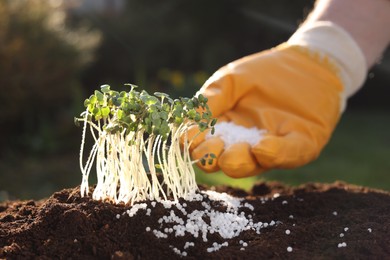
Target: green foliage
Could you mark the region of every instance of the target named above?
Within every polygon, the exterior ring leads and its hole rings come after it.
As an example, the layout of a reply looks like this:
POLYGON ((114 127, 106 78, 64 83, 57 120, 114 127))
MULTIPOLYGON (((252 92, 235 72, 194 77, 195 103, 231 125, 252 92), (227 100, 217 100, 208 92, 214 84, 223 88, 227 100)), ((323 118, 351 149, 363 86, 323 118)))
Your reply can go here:
MULTIPOLYGON (((88 120, 98 121, 103 120, 103 129, 110 133, 114 134, 117 132, 127 131, 127 133, 134 132, 143 129, 149 135, 158 135, 162 136, 163 140, 167 139, 171 131, 170 125, 178 126, 187 120, 191 120, 197 123, 201 131, 214 127, 216 120, 211 117, 211 113, 207 104, 207 98, 200 94, 196 97, 188 98, 181 98, 173 100, 168 94, 157 92, 151 95, 144 90, 140 92, 136 91, 137 86, 129 84, 131 88, 129 92, 122 91, 122 92, 111 90, 109 85, 102 85, 100 91, 96 90, 89 98, 84 101, 84 105, 91 116, 88 120)), ((75 119, 75 123, 79 124, 84 118, 75 119)))

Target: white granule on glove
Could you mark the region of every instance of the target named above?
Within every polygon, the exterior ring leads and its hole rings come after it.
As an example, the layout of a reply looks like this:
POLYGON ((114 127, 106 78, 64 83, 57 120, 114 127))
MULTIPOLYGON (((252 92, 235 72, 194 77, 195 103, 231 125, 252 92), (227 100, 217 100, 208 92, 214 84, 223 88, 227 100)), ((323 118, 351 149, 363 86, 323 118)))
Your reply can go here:
POLYGON ((267 130, 261 130, 255 127, 247 128, 236 124, 232 122, 222 122, 215 125, 215 132, 213 136, 210 132, 206 136, 206 140, 210 138, 218 136, 222 139, 225 145, 225 149, 229 147, 234 144, 239 143, 245 142, 252 146, 256 145, 263 137, 267 130))

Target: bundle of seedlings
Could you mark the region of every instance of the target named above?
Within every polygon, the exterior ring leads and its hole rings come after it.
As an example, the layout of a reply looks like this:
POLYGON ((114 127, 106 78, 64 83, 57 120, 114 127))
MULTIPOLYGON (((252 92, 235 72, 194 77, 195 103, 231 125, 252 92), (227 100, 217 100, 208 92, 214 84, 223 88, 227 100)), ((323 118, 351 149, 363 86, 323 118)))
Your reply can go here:
MULTIPOLYGON (((186 133, 189 127, 197 124, 200 132, 210 128, 212 132, 217 119, 212 119, 206 98, 200 95, 189 98, 172 99, 167 94, 157 92, 151 95, 145 91, 137 92, 136 86, 129 84, 130 90, 120 92, 112 90, 106 85, 101 86, 101 91, 96 90, 84 103, 86 110, 74 121, 83 123, 83 128, 80 155, 80 165, 82 173, 81 196, 88 195, 89 191, 88 181, 90 172, 96 160, 97 183, 92 196, 95 200, 108 200, 117 203, 122 202, 132 204, 137 201, 152 200, 166 200, 171 196, 175 202, 180 198, 189 198, 198 190, 189 152, 190 141, 186 133), (95 142, 84 164, 83 160, 86 133, 88 128, 95 142)), ((208 160, 212 160, 213 155, 206 155, 208 160)))

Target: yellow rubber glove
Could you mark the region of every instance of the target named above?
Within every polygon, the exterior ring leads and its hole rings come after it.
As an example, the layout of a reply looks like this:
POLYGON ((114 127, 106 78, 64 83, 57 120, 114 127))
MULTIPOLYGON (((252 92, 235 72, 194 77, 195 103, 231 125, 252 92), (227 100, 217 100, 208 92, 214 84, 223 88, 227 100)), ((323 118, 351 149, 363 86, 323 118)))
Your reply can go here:
POLYGON ((367 62, 363 53, 358 45, 348 32, 336 24, 328 21, 316 21, 305 24, 298 29, 287 42, 273 49, 246 57, 231 63, 217 71, 205 84, 199 92, 209 99, 208 103, 213 116, 218 118, 219 122, 226 121, 245 127, 254 127, 267 131, 263 138, 254 142, 240 142, 227 146, 221 138, 217 136, 206 138, 207 133, 201 132, 195 127, 188 131, 188 137, 194 141, 190 147, 192 159, 199 159, 212 152, 218 157, 210 164, 197 164, 207 172, 222 170, 225 174, 236 178, 252 176, 273 168, 295 168, 316 159, 329 139, 345 106, 347 98, 355 93, 363 84, 367 71, 367 62))
MULTIPOLYGON (((223 141, 218 137, 206 139, 204 133, 197 136, 191 146, 191 155, 194 159, 198 159, 209 153, 214 153, 218 159, 212 164, 198 165, 207 172, 213 172, 220 169, 229 176, 236 178, 251 176, 261 173, 272 168, 292 168, 301 166, 315 159, 327 142, 340 117, 343 92, 343 85, 335 67, 325 57, 321 57, 303 47, 291 46, 284 44, 273 49, 246 57, 231 63, 217 71, 205 84, 199 92, 209 99, 208 103, 213 114, 220 121, 231 121, 238 125, 268 130, 262 141, 252 147, 247 143, 241 143, 235 144, 225 149, 223 141)), ((189 136, 193 136, 199 131, 195 127, 189 131, 189 136)))

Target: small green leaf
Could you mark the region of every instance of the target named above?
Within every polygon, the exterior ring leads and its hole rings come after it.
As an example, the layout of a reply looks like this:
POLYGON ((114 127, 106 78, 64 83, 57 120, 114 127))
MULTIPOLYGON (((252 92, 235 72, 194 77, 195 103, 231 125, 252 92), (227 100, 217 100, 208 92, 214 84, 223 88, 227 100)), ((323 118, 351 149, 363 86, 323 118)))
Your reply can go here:
POLYGON ((110 86, 108 85, 103 85, 100 87, 102 92, 104 93, 108 93, 110 90, 110 86))
POLYGON ((184 119, 180 117, 175 117, 175 120, 174 120, 177 125, 181 125, 179 124, 183 123, 184 119))
POLYGON ((123 101, 123 97, 114 97, 113 99, 112 97, 112 102, 114 106, 121 106, 121 105, 123 101))
POLYGON ((199 94, 198 97, 199 102, 205 104, 203 103, 207 103, 208 99, 201 94, 199 94))
POLYGON ((102 104, 103 100, 104 102, 104 97, 103 93, 99 92, 101 91, 95 90, 95 95, 99 104, 102 104))
POLYGON ((124 117, 124 113, 123 110, 119 109, 117 112, 117 117, 118 119, 122 119, 124 117))
POLYGON ((154 119, 152 120, 153 126, 158 127, 160 127, 161 126, 161 122, 163 122, 159 119, 154 119))
POLYGON ((107 118, 110 113, 110 109, 108 107, 104 107, 101 109, 101 113, 103 118, 107 118))
POLYGON ((159 101, 156 97, 152 96, 149 96, 146 100, 145 102, 148 106, 153 105, 159 102, 159 101))
POLYGON ((212 120, 210 124, 211 126, 215 126, 217 122, 217 118, 216 118, 212 119, 212 120))
POLYGON ((197 111, 196 114, 194 118, 195 122, 199 122, 201 120, 201 116, 197 111))
POLYGON ((168 123, 166 121, 162 121, 160 128, 160 134, 164 136, 164 135, 168 135, 170 131, 170 129, 168 123))
POLYGON ((173 104, 174 102, 172 98, 168 97, 166 97, 166 98, 170 104, 173 104))
POLYGON ((206 159, 203 158, 201 159, 200 160, 201 165, 205 166, 206 164, 206 159))
POLYGON ((207 124, 203 122, 199 122, 198 125, 199 129, 201 132, 205 131, 208 127, 208 125, 207 124))
POLYGON ((194 97, 193 96, 192 102, 194 107, 198 107, 199 106, 199 102, 198 98, 194 97))
POLYGON ((84 103, 84 107, 86 107, 90 104, 90 100, 89 99, 85 99, 84 103))
POLYGON ((188 111, 187 114, 190 119, 194 119, 197 113, 194 109, 192 109, 188 111))
POLYGON ((194 107, 194 105, 192 101, 190 100, 188 100, 187 104, 186 102, 186 107, 189 109, 193 109, 194 107))
POLYGON ((80 122, 78 118, 74 117, 74 122, 77 127, 81 126, 80 125, 80 122))
POLYGON ((88 111, 91 113, 93 113, 93 111, 95 107, 92 103, 88 105, 88 111))
POLYGON ((132 90, 138 88, 138 86, 133 84, 127 83, 123 85, 128 86, 130 86, 131 87, 131 91, 134 91, 132 90))
POLYGON ((158 92, 154 92, 154 94, 156 97, 165 98, 169 97, 169 95, 165 93, 158 92))
POLYGON ((210 119, 211 115, 210 113, 206 112, 205 111, 202 115, 202 119, 206 119, 206 120, 210 119))
POLYGON ((90 104, 94 105, 97 101, 97 97, 95 95, 91 95, 89 99, 90 100, 90 104))
POLYGON ((100 109, 96 107, 94 109, 93 107, 92 113, 94 116, 98 115, 100 111, 100 109))
POLYGON ((159 117, 163 120, 167 120, 168 118, 168 113, 164 111, 163 111, 159 113, 159 117))

